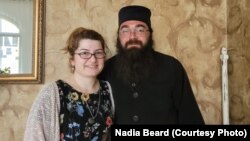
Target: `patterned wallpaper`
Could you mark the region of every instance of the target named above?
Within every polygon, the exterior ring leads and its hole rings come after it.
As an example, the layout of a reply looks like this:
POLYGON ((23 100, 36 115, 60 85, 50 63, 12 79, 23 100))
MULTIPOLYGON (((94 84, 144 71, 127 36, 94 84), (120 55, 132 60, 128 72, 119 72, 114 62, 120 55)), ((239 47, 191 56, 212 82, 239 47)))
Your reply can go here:
POLYGON ((227 22, 228 28, 228 39, 229 57, 230 55, 229 64, 229 82, 230 104, 230 118, 232 124, 250 124, 250 72, 249 74, 250 66, 250 16, 249 18, 250 10, 250 0, 243 0, 239 1, 235 0, 231 0, 228 3, 228 24, 227 22))
POLYGON ((154 31, 155 49, 160 52, 172 55, 182 62, 187 71, 197 100, 206 124, 222 124, 221 105, 221 67, 220 54, 222 46, 230 48, 229 55, 229 77, 230 109, 230 122, 233 124, 250 124, 250 76, 249 72, 250 68, 250 51, 249 47, 250 43, 250 20, 248 14, 250 11, 250 2, 247 0, 146 0, 69 0, 46 0, 47 4, 46 9, 45 65, 45 84, 26 84, 20 85, 4 84, 0 84, 0 131, 1 141, 18 141, 22 140, 25 126, 29 110, 37 94, 43 86, 55 80, 66 77, 70 72, 68 65, 68 56, 61 51, 69 35, 74 28, 81 26, 95 29, 104 36, 113 56, 115 53, 115 43, 117 27, 117 13, 121 6, 134 4, 143 5, 149 7, 152 11, 152 24, 154 31))

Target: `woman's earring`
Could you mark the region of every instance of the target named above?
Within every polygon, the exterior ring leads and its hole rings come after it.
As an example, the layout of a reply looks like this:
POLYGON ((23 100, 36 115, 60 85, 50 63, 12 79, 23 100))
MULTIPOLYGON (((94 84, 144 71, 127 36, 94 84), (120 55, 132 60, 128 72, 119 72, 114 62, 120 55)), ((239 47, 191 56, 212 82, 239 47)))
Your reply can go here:
POLYGON ((73 73, 75 70, 75 66, 71 66, 71 72, 73 73))

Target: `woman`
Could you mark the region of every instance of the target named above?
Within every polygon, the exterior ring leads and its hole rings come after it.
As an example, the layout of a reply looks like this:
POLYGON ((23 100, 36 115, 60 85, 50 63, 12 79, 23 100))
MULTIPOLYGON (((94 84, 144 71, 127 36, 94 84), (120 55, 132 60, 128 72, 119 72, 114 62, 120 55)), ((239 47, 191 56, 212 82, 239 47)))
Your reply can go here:
POLYGON ((74 30, 71 34, 67 42, 67 46, 63 49, 71 56, 69 60, 72 71, 72 75, 68 78, 64 80, 58 80, 48 85, 40 92, 33 105, 30 112, 24 137, 24 141, 36 141, 34 140, 55 141, 59 140, 62 141, 92 141, 107 140, 109 131, 112 124, 114 107, 111 87, 107 81, 98 80, 97 76, 102 70, 104 66, 105 56, 105 42, 102 36, 94 30, 82 28, 81 27, 74 30))

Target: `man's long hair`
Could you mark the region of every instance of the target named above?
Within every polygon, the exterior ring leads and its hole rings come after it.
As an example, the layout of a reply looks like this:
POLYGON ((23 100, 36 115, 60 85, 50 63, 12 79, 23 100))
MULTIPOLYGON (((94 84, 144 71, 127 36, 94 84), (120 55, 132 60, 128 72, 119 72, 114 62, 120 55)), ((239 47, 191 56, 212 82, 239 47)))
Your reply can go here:
POLYGON ((145 46, 143 46, 142 42, 136 39, 132 40, 129 40, 125 45, 125 47, 122 46, 118 36, 117 39, 116 45, 117 49, 117 59, 115 65, 116 73, 117 77, 121 79, 124 83, 130 83, 134 82, 138 83, 142 80, 148 77, 152 71, 152 68, 154 68, 155 62, 153 53, 154 55, 153 43, 152 34, 151 34, 145 46), (126 46, 130 45, 128 44, 139 44, 143 47, 139 48, 127 48, 126 46))

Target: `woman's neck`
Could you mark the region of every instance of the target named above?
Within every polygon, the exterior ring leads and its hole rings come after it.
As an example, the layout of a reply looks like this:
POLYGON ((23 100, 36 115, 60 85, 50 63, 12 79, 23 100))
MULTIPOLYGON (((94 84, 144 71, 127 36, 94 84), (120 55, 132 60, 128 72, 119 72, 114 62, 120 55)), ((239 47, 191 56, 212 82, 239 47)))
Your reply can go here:
POLYGON ((85 93, 94 93, 98 91, 100 86, 98 79, 95 77, 84 77, 74 74, 72 78, 73 86, 74 87, 78 90, 85 93))

